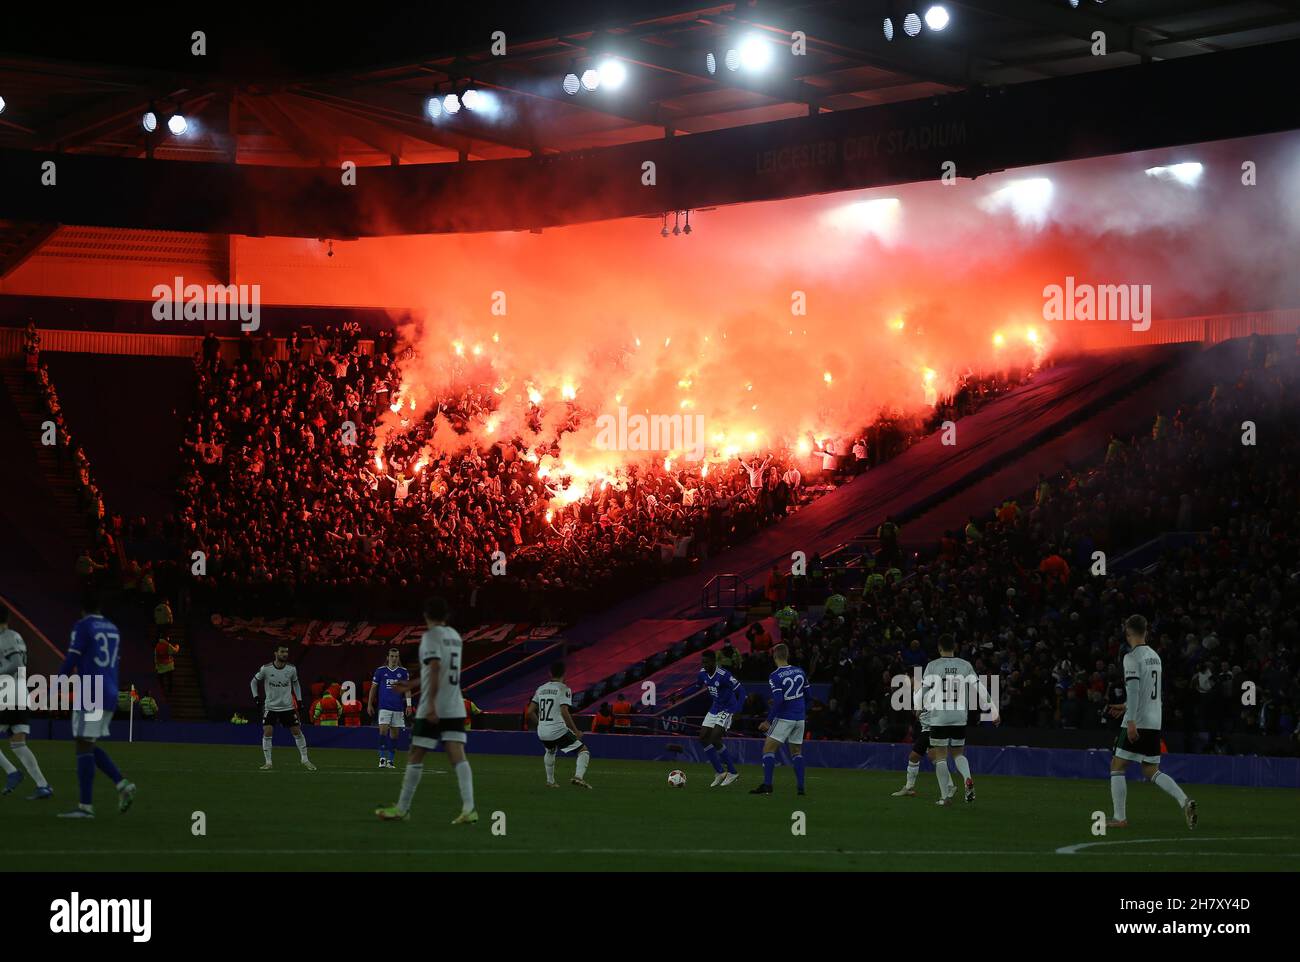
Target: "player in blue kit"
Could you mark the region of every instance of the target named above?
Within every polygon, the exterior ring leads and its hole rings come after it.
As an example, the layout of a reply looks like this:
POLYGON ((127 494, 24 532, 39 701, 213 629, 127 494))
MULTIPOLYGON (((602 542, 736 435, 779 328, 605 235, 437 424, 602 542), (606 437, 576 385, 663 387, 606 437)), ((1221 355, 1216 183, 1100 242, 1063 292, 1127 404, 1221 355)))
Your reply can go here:
POLYGON ((411 711, 411 698, 393 689, 394 684, 409 682, 409 672, 400 665, 400 649, 393 647, 388 651, 386 664, 376 669, 372 677, 373 684, 368 697, 368 712, 374 717, 376 697, 378 698, 379 758, 379 768, 395 769, 395 754, 399 746, 401 731, 405 729, 405 715, 411 711))
POLYGON ((726 669, 718 668, 716 652, 707 649, 702 655, 703 667, 698 676, 699 684, 708 691, 712 699, 710 708, 703 721, 700 738, 705 753, 715 771, 715 778, 709 787, 726 786, 738 779, 738 773, 724 743, 724 735, 730 727, 735 713, 743 706, 744 692, 739 681, 726 669))
POLYGON ((756 795, 771 795, 773 790, 772 785, 777 752, 781 744, 789 745, 796 778, 798 795, 805 795, 805 770, 802 751, 808 696, 808 681, 803 669, 789 665, 789 647, 780 643, 771 650, 777 668, 769 676, 772 698, 768 720, 760 725, 760 730, 768 733, 763 750, 764 783, 749 792, 756 795))
POLYGON ((98 599, 89 593, 82 600, 82 617, 74 626, 70 645, 60 672, 61 676, 76 676, 78 682, 72 690, 77 696, 71 708, 72 733, 75 741, 80 799, 78 809, 59 815, 66 818, 94 818, 93 790, 96 767, 113 782, 118 794, 120 813, 130 809, 137 787, 123 776, 110 757, 96 742, 109 736, 110 722, 117 703, 120 633, 115 625, 103 617, 98 599))

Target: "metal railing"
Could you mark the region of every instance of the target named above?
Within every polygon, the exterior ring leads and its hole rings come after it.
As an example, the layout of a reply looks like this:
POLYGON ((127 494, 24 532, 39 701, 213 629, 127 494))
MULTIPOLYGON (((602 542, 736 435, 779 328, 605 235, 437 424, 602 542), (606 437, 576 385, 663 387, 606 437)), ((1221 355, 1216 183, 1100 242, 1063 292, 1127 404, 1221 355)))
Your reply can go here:
POLYGON ((748 601, 750 590, 749 583, 738 574, 728 573, 712 576, 702 589, 701 606, 703 610, 733 609, 745 605, 748 601))

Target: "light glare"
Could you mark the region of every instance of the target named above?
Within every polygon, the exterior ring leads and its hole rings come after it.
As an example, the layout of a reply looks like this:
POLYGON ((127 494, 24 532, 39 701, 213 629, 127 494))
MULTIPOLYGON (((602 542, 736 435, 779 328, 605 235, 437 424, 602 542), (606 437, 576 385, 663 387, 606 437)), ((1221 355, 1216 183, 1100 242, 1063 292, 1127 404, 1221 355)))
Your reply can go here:
POLYGON ((1203 173, 1204 167, 1200 162, 1185 162, 1167 166, 1158 166, 1146 169, 1146 175, 1164 179, 1171 179, 1188 186, 1196 185, 1203 173))
POLYGON ((941 31, 945 29, 949 22, 950 16, 946 8, 941 5, 933 5, 925 12, 925 21, 927 26, 932 30, 937 31, 941 31))
POLYGON ((744 38, 739 48, 739 56, 741 64, 746 70, 758 72, 765 69, 772 62, 772 51, 770 45, 757 35, 744 38))
POLYGON ((985 210, 994 211, 1010 209, 1021 224, 1039 227, 1045 224, 1053 193, 1053 183, 1047 178, 1032 178, 1010 182, 981 201, 981 205, 985 210))
POLYGON ((617 89, 624 83, 627 73, 625 65, 620 61, 612 58, 604 61, 599 68, 600 83, 611 89, 617 89))

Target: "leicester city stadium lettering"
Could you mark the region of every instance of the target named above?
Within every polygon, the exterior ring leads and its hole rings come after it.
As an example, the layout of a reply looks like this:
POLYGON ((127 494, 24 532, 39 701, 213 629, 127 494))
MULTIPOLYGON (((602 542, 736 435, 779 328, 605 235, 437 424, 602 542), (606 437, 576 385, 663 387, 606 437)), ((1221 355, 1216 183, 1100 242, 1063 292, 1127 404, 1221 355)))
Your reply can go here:
POLYGON ((823 140, 757 152, 755 156, 755 173, 760 174, 780 173, 810 168, 834 166, 838 164, 852 165, 882 157, 963 146, 968 141, 965 121, 927 124, 834 140, 823 140))
MULTIPOLYGON (((346 621, 312 621, 305 624, 302 636, 302 644, 332 646, 355 645, 398 645, 418 643, 425 630, 424 624, 354 622, 346 621)), ((502 642, 529 639, 542 639, 552 637, 559 631, 560 626, 522 623, 491 623, 477 626, 465 632, 463 639, 465 643, 487 641, 502 642)))

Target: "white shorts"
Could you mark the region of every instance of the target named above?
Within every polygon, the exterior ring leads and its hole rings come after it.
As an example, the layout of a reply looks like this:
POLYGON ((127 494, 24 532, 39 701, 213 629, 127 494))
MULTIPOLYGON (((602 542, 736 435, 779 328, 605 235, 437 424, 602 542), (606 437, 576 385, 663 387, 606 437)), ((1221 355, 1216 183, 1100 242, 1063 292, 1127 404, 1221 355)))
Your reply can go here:
POLYGON ((786 743, 794 745, 801 745, 804 738, 805 720, 797 720, 777 719, 771 725, 766 736, 780 743, 786 743))
POLYGON ((378 713, 378 725, 392 728, 405 729, 405 713, 401 710, 380 709, 378 713))
POLYGON ((71 723, 73 738, 91 741, 109 738, 112 712, 102 711, 97 718, 84 711, 74 710, 71 713, 71 723))
POLYGON ((27 735, 31 733, 30 725, 23 723, 10 725, 8 724, 0 724, 0 734, 9 733, 13 735, 27 735))
POLYGON ((733 712, 708 712, 703 721, 703 728, 716 727, 725 730, 729 729, 732 723, 733 717, 733 712))

